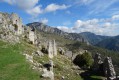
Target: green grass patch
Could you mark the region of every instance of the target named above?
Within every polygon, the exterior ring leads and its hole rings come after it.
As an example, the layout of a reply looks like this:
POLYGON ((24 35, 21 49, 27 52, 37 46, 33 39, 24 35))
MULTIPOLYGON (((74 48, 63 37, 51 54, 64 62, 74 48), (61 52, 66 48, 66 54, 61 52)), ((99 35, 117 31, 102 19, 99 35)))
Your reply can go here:
POLYGON ((19 53, 22 53, 24 49, 24 48, 25 47, 20 44, 16 44, 14 45, 0 41, 0 80, 37 80, 41 79, 39 77, 39 73, 34 71, 30 68, 30 66, 28 62, 26 62, 25 58, 26 57, 21 54, 19 53))

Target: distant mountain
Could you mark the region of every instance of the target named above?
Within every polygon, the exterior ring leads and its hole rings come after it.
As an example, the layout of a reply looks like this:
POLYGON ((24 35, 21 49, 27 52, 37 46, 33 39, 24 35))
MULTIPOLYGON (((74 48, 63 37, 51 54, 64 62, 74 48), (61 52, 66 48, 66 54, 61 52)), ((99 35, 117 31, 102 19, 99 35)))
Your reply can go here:
POLYGON ((105 36, 97 35, 93 33, 89 32, 83 32, 79 34, 82 35, 84 38, 85 39, 91 44, 94 45, 98 43, 103 40, 108 39, 106 38, 111 38, 109 36, 105 36))
POLYGON ((34 27, 39 31, 41 32, 50 33, 51 34, 52 33, 63 37, 67 39, 76 40, 82 42, 87 42, 88 43, 86 39, 83 38, 80 34, 76 33, 68 33, 58 29, 59 28, 54 28, 39 22, 35 22, 27 24, 27 26, 34 27))
POLYGON ((102 41, 97 44, 96 45, 96 46, 104 48, 115 51, 119 51, 119 36, 114 36, 116 37, 113 37, 106 39, 102 41))

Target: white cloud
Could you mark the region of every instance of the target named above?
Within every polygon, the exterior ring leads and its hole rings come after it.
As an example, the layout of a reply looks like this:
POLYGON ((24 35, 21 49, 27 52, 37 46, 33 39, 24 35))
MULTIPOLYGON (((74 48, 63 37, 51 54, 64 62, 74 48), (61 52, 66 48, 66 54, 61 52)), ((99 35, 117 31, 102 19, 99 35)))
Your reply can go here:
MULTIPOLYGON (((90 19, 92 20, 87 20, 85 21, 81 20, 77 20, 74 24, 74 26, 69 28, 70 27, 64 26, 59 26, 58 28, 66 32, 73 32, 77 33, 86 32, 90 32, 100 35, 114 36, 119 34, 118 33, 119 27, 118 28, 119 24, 119 23, 111 22, 109 22, 109 19, 102 19, 104 20, 100 19, 90 19)), ((110 20, 112 19, 111 17, 110 20)))
POLYGON ((91 15, 98 14, 107 10, 108 11, 112 5, 118 1, 119 0, 94 0, 93 5, 92 4, 88 5, 89 11, 89 13, 87 14, 91 15))
POLYGON ((48 23, 48 19, 44 18, 39 21, 41 22, 43 23, 46 24, 48 23))
POLYGON ((41 13, 41 6, 39 4, 37 7, 37 5, 39 1, 40 0, 2 0, 2 1, 7 3, 11 5, 13 5, 21 9, 34 16, 35 15, 37 15, 41 13))
POLYGON ((54 4, 54 3, 47 5, 45 9, 42 9, 42 5, 37 5, 39 1, 40 0, 2 0, 2 2, 5 2, 11 5, 13 5, 25 11, 29 14, 35 17, 39 15, 40 14, 48 12, 53 12, 57 10, 61 10, 66 9, 69 7, 71 7, 64 4, 62 5, 54 4))
POLYGON ((119 14, 117 15, 113 15, 112 18, 114 20, 119 20, 119 14))
POLYGON ((44 11, 41 10, 41 6, 39 6, 41 5, 37 6, 31 9, 25 11, 28 13, 34 16, 35 17, 36 17, 44 11))
POLYGON ((40 1, 38 0, 2 0, 2 1, 12 5, 15 5, 20 8, 26 10, 26 9, 30 9, 36 6, 36 4, 40 1))
POLYGON ((67 33, 73 32, 72 29, 66 26, 57 26, 57 28, 65 32, 69 32, 67 33))
POLYGON ((66 9, 70 6, 66 6, 65 4, 61 5, 59 5, 52 3, 53 4, 49 4, 45 9, 44 12, 52 12, 57 10, 61 10, 66 9))

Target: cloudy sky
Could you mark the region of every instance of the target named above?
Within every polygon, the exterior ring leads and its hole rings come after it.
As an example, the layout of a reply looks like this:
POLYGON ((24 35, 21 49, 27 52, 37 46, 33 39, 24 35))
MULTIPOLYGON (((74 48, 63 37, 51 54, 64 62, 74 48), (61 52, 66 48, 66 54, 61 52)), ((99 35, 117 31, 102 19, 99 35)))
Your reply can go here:
POLYGON ((56 27, 64 31, 69 32, 75 32, 79 33, 82 32, 86 32, 86 31, 95 33, 95 34, 112 36, 119 35, 119 0, 0 0, 0 11, 3 12, 7 12, 9 13, 14 12, 18 14, 22 19, 24 24, 26 24, 32 22, 41 22, 50 26, 56 27))

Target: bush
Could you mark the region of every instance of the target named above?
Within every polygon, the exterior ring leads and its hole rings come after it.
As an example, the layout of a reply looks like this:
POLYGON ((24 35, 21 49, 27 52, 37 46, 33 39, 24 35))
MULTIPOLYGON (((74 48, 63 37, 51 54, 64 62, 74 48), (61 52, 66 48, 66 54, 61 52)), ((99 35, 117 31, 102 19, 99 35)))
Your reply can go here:
POLYGON ((91 54, 87 52, 85 52, 85 53, 77 55, 73 62, 75 64, 82 68, 88 68, 92 66, 93 62, 93 60, 91 54))

